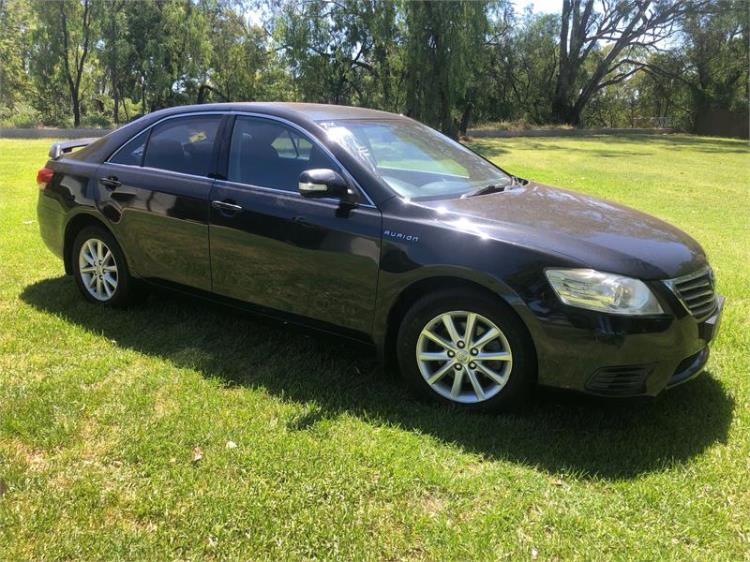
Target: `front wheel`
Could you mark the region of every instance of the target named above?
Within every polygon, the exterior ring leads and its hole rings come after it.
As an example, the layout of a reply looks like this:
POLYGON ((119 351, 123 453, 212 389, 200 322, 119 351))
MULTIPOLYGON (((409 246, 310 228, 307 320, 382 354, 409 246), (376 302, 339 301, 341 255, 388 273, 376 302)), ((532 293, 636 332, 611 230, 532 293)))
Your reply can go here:
POLYGON ((536 362, 533 347, 524 326, 511 309, 497 297, 474 293, 453 291, 440 293, 423 298, 408 311, 400 327, 397 350, 401 373, 411 388, 420 396, 470 410, 503 411, 518 409, 524 404, 536 380, 536 362))

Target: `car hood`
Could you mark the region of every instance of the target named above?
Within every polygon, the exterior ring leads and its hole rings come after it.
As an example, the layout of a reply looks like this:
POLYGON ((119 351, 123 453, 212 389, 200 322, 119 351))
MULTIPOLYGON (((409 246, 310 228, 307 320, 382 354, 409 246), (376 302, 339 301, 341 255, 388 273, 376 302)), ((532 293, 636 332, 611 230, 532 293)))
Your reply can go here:
POLYGON ((534 183, 530 183, 501 192, 461 199, 422 202, 422 204, 436 211, 438 220, 450 226, 511 243, 527 246, 568 258, 584 266, 645 279, 660 279, 677 277, 694 271, 706 265, 705 254, 699 244, 685 233, 669 224, 654 217, 614 203, 565 190, 534 183))

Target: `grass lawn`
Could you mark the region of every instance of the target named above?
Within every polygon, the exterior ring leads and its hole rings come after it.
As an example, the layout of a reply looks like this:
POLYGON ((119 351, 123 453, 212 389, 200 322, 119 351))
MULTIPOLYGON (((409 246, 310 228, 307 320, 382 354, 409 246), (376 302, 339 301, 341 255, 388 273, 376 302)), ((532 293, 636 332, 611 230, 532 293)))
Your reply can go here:
POLYGON ((703 244, 717 272, 719 291, 728 297, 724 321, 705 375, 652 401, 617 403, 544 392, 526 414, 500 417, 466 415, 412 401, 396 380, 378 373, 373 358, 359 348, 178 297, 161 295, 129 311, 108 311, 85 303, 57 259, 43 247, 35 220, 35 171, 44 164, 50 141, 0 140, 0 560, 121 559, 367 560, 598 559, 750 560, 750 151, 744 142, 683 136, 634 136, 587 138, 523 138, 476 141, 473 146, 515 174, 601 196, 644 210, 682 227, 703 244), (195 447, 203 459, 193 462, 195 447))

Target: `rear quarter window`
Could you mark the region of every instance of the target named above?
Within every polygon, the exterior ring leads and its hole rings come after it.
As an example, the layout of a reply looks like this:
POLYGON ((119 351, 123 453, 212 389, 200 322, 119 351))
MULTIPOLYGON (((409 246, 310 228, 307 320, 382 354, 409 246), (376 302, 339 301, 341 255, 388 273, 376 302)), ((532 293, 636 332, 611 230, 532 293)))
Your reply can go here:
POLYGON ((110 162, 118 164, 137 166, 141 166, 143 161, 143 157, 145 150, 146 141, 148 137, 148 131, 144 131, 133 138, 120 148, 113 156, 110 160, 110 162))

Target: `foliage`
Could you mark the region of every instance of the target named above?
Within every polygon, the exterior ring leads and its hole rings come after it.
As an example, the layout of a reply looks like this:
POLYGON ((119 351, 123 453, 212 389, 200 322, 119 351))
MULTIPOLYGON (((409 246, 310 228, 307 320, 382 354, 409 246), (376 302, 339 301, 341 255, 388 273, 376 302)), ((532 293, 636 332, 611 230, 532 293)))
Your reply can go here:
POLYGON ((91 72, 87 68, 87 61, 92 49, 96 23, 93 17, 93 0, 60 0, 56 2, 38 2, 34 3, 35 15, 39 22, 35 35, 35 45, 41 43, 45 60, 40 62, 39 57, 34 57, 36 63, 41 64, 36 77, 40 88, 55 87, 66 91, 71 101, 74 126, 79 126, 81 121, 81 89, 86 87, 85 82, 91 78, 91 72), (44 83, 47 77, 46 70, 51 70, 49 76, 53 79, 52 84, 44 83))
POLYGON ((539 125, 551 122, 552 95, 554 91, 554 81, 557 68, 557 38, 559 34, 559 17, 551 14, 534 14, 528 9, 518 21, 513 14, 505 14, 494 21, 493 40, 489 43, 487 68, 488 80, 479 98, 478 119, 519 120, 539 125))
POLYGON ((23 101, 30 91, 31 87, 25 64, 30 58, 32 50, 31 32, 33 28, 31 11, 28 3, 23 0, 0 0, 0 62, 0 107, 4 106, 12 108, 16 103, 23 101))
POLYGON ((458 125, 453 114, 458 101, 464 99, 471 85, 472 78, 478 74, 477 53, 481 52, 482 43, 488 27, 486 2, 407 2, 405 6, 406 38, 406 114, 454 136, 458 133, 458 125))
POLYGON ((138 115, 171 105, 231 100, 281 100, 362 105, 411 115, 454 136, 481 121, 520 121, 538 125, 560 122, 576 125, 668 122, 689 128, 697 116, 711 109, 741 110, 748 106, 748 25, 745 0, 626 0, 614 2, 563 0, 561 14, 515 13, 511 0, 452 1, 362 0, 79 0, 0 0, 0 113, 11 115, 19 102, 33 107, 41 124, 125 122, 138 115))
POLYGON ((0 106, 0 127, 33 128, 43 121, 43 119, 39 112, 30 104, 23 102, 16 102, 12 108, 0 106))

